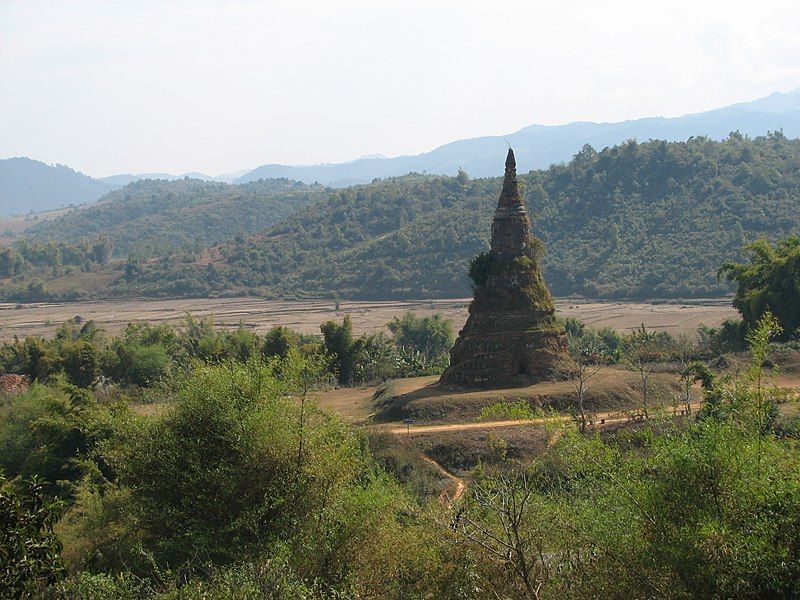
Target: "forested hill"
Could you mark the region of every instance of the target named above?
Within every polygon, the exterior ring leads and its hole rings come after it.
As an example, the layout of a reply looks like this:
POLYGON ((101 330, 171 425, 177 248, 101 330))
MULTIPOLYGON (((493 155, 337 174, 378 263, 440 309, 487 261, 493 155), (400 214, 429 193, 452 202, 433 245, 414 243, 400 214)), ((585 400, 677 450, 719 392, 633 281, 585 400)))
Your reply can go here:
POLYGON ((327 190, 321 186, 311 186, 284 179, 260 181, 239 185, 185 178, 177 180, 139 180, 106 195, 96 205, 86 208, 77 208, 58 218, 37 224, 25 232, 29 238, 75 243, 82 239, 105 235, 113 242, 115 256, 126 257, 130 254, 142 257, 158 256, 180 249, 191 249, 198 252, 209 246, 231 240, 236 236, 253 234, 286 218, 291 212, 327 195, 327 190))
POLYGON ((26 214, 30 212, 38 212, 96 200, 104 194, 118 187, 110 183, 94 179, 63 165, 50 165, 28 158, 18 157, 0 160, 0 215, 26 214))
MULTIPOLYGON (((749 140, 735 133, 721 143, 698 137, 685 142, 631 142, 598 152, 587 146, 570 162, 521 177, 535 233, 546 242, 546 278, 557 295, 579 294, 592 297, 689 297, 724 293, 730 289, 715 278, 718 267, 726 260, 739 257, 743 243, 762 236, 773 239, 797 232, 800 215, 800 142, 777 133, 749 140)), ((117 290, 158 295, 196 295, 250 290, 277 296, 335 296, 355 298, 440 297, 468 295, 467 261, 488 247, 489 226, 501 185, 500 178, 471 180, 463 175, 456 177, 411 175, 338 191, 326 201, 309 206, 261 234, 224 245, 220 262, 202 268, 166 259, 143 266, 140 273, 119 283, 117 290)), ((503 155, 497 155, 497 172, 502 172, 503 155)))

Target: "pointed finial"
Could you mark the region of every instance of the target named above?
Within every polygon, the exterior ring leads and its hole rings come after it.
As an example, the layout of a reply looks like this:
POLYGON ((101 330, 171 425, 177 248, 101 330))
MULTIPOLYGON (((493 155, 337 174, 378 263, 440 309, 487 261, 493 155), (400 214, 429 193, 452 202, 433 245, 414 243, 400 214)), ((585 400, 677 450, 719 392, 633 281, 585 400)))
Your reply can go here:
POLYGON ((505 165, 506 170, 511 169, 516 169, 516 164, 513 149, 509 147, 509 148, 506 160, 505 165))

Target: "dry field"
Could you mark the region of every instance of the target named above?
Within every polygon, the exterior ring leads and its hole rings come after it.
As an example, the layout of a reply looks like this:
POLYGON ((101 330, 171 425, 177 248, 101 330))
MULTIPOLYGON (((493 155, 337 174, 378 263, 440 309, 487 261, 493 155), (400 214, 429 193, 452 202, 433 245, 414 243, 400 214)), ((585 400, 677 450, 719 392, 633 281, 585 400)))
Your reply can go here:
MULTIPOLYGON (((239 298, 172 300, 125 300, 64 303, 0 304, 0 340, 9 340, 14 336, 51 335, 59 325, 76 316, 93 320, 108 330, 116 332, 132 321, 169 322, 178 323, 189 313, 196 317, 213 317, 217 325, 232 328, 241 324, 262 333, 279 324, 306 333, 319 333, 319 324, 331 319, 341 319, 346 313, 352 317, 356 334, 383 330, 387 322, 409 310, 424 315, 438 313, 452 320, 455 328, 460 329, 467 317, 468 299, 396 301, 341 301, 338 312, 332 300, 292 301, 275 301, 245 297, 239 298)), ((567 299, 556 302, 559 315, 577 317, 594 326, 609 326, 622 331, 632 329, 643 323, 649 328, 677 332, 694 333, 700 323, 713 326, 738 314, 726 299, 707 300, 678 303, 612 302, 577 301, 567 299)))

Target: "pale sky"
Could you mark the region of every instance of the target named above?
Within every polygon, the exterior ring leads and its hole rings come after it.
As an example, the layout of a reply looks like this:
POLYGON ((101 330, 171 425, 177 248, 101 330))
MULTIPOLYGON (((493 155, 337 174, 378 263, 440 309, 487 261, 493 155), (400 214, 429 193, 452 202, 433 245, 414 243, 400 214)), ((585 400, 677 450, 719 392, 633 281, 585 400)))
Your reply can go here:
POLYGON ((415 154, 460 138, 510 133, 532 123, 559 124, 577 120, 614 121, 645 116, 677 116, 800 87, 800 1, 628 1, 313 0, 238 2, 132 0, 128 2, 0 0, 0 157, 27 156, 51 163, 62 163, 95 177, 120 173, 201 171, 212 175, 252 168, 265 163, 305 164, 346 161, 367 154, 415 154))

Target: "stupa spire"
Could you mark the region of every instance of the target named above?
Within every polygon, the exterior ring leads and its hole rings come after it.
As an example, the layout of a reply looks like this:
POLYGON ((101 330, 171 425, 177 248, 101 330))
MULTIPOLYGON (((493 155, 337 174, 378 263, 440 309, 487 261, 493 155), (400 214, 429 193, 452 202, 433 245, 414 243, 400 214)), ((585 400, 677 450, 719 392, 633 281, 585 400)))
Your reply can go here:
POLYGON ((505 164, 505 171, 502 192, 499 200, 498 207, 502 206, 517 205, 524 205, 522 198, 519 192, 516 170, 516 165, 515 156, 512 148, 509 148, 505 164))
POLYGON ((530 243, 530 223, 519 188, 516 173, 516 163, 513 149, 509 148, 505 164, 505 171, 502 189, 492 224, 491 249, 493 253, 509 256, 515 256, 520 255, 526 251, 530 243))

